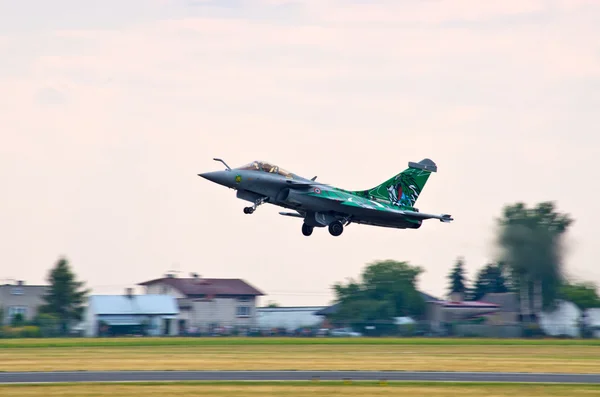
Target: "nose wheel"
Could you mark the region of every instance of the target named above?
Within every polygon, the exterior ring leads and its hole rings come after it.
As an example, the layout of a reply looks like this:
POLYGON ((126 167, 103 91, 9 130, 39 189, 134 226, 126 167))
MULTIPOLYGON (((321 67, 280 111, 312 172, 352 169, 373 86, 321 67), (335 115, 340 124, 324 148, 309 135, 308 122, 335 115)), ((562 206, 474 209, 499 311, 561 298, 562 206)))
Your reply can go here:
POLYGON ((262 198, 256 201, 253 206, 243 208, 243 212, 246 214, 252 214, 257 208, 259 206, 263 204, 268 201, 268 198, 266 197, 264 198, 262 198))

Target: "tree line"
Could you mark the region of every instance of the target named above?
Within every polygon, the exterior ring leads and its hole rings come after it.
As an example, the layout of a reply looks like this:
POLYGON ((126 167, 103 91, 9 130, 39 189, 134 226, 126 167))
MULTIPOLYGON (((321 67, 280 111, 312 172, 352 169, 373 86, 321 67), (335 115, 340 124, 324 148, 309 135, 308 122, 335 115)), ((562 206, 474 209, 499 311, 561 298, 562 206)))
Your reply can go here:
MULTIPOLYGON (((521 202, 504 206, 501 216, 496 219, 496 243, 499 253, 495 260, 481 267, 477 272, 474 283, 470 285, 465 274, 465 260, 460 256, 448 274, 448 293, 458 292, 462 294, 464 300, 479 300, 488 293, 498 293, 513 292, 517 293, 523 321, 535 321, 536 315, 545 310, 552 310, 559 299, 569 300, 583 310, 600 305, 596 284, 574 280, 567 276, 564 267, 564 238, 569 228, 574 222, 570 215, 559 212, 553 202, 542 202, 530 208, 521 202)), ((333 319, 348 323, 389 322, 395 317, 409 316, 419 318, 425 314, 425 298, 416 288, 417 280, 423 269, 406 261, 383 260, 367 264, 359 280, 351 279, 344 283, 336 283, 333 287, 338 310, 333 319)))
MULTIPOLYGON (((448 275, 448 293, 460 292, 466 300, 479 300, 488 293, 514 292, 518 294, 521 313, 524 321, 533 321, 540 311, 554 308, 558 299, 569 300, 583 310, 600 305, 596 284, 574 280, 567 276, 564 267, 564 237, 574 221, 568 214, 560 213, 553 202, 543 202, 529 209, 523 202, 505 206, 497 222, 496 245, 499 250, 498 257, 478 270, 474 283, 470 284, 465 274, 464 258, 459 257, 448 275)), ((422 317, 426 311, 425 297, 416 287, 419 275, 424 271, 422 267, 413 265, 406 261, 384 260, 367 264, 359 279, 352 279, 334 284, 335 300, 339 308, 333 319, 351 323, 365 323, 388 322, 397 317, 422 317)), ((19 314, 10 319, 13 328, 30 327, 28 332, 37 332, 46 336, 67 334, 74 323, 81 320, 86 299, 89 292, 81 281, 77 280, 66 258, 60 258, 48 274, 49 287, 37 317, 28 325, 19 314), (31 327, 38 327, 38 331, 34 331, 31 327)), ((0 328, 0 333, 11 333, 5 327, 0 328)), ((5 317, 0 312, 0 321, 5 317)))

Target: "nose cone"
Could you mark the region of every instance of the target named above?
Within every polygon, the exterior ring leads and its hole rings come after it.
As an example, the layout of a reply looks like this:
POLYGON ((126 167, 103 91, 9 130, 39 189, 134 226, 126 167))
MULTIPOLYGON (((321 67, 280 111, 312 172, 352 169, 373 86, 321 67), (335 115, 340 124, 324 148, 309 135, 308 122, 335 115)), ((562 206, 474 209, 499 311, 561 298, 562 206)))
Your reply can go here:
POLYGON ((231 181, 232 177, 230 172, 226 171, 215 171, 203 173, 198 175, 208 180, 221 185, 227 186, 231 185, 231 181))

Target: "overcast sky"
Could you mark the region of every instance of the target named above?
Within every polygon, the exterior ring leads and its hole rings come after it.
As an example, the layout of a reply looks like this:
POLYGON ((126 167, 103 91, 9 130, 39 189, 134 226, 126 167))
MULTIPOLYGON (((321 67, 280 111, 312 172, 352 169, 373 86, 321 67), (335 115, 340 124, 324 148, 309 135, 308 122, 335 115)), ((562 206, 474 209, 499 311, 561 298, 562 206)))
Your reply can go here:
POLYGON ((493 259, 494 221, 506 203, 551 200, 576 219, 569 236, 570 250, 566 266, 571 275, 600 283, 598 231, 600 196, 596 182, 600 137, 600 2, 579 0, 452 1, 264 0, 103 0, 0 0, 0 278, 13 278, 41 284, 58 256, 67 255, 77 274, 96 293, 120 293, 126 287, 161 276, 170 269, 212 277, 241 277, 284 305, 328 305, 331 284, 359 275, 366 263, 379 259, 405 260, 426 270, 418 282, 421 290, 440 296, 446 293, 447 274, 458 256, 464 256, 471 279, 478 268, 493 259), (453 214, 455 223, 426 222, 420 230, 398 230, 351 224, 340 237, 331 237, 325 228, 306 238, 301 233, 301 220, 278 216, 279 207, 262 206, 251 216, 241 212, 246 203, 236 198, 234 192, 196 176, 201 172, 224 169, 211 158, 223 157, 232 167, 263 158, 293 172, 348 189, 371 188, 406 168, 408 162, 431 157, 438 165, 416 205, 423 212, 453 214))

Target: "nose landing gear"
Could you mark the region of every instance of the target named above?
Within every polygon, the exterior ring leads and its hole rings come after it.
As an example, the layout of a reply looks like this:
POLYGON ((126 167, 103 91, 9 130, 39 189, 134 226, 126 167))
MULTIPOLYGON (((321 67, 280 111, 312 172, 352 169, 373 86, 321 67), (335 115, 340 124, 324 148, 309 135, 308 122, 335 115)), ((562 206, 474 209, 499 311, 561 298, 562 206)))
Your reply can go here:
POLYGON ((267 196, 256 201, 253 206, 247 207, 244 208, 243 211, 245 214, 252 214, 257 208, 259 206, 263 204, 268 201, 268 200, 267 196))

